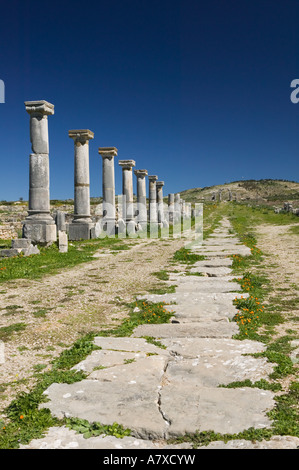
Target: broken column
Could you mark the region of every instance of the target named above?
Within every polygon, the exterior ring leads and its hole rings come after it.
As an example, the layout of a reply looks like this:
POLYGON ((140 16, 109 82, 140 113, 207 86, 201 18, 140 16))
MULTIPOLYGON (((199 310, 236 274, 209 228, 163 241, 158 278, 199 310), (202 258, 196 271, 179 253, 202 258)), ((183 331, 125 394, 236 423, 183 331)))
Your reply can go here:
POLYGON ((118 150, 114 147, 99 147, 98 152, 102 157, 102 181, 103 203, 103 229, 109 237, 115 235, 116 220, 115 199, 115 177, 114 162, 114 158, 117 154, 118 150))
POLYGON ((48 115, 54 115, 54 105, 46 101, 42 100, 40 101, 25 101, 25 107, 30 116, 30 137, 33 153, 30 154, 29 173, 29 200, 28 215, 23 224, 23 237, 30 240, 34 243, 46 245, 53 243, 57 238, 57 234, 55 222, 50 213, 49 174, 49 149, 48 126, 48 115))
POLYGON ((146 181, 145 177, 149 174, 147 170, 134 170, 134 174, 136 175, 137 179, 137 222, 140 226, 143 231, 146 230, 147 224, 147 218, 146 195, 146 181))
POLYGON ((123 217, 125 221, 128 234, 131 235, 135 233, 136 225, 135 220, 135 213, 133 199, 133 178, 132 169, 135 165, 135 160, 119 160, 119 164, 122 168, 122 192, 124 200, 123 207, 123 217))
POLYGON ((74 217, 72 221, 69 225, 69 240, 91 239, 90 238, 91 229, 93 225, 90 213, 90 186, 89 163, 89 140, 94 138, 94 133, 87 129, 82 129, 80 130, 70 130, 68 134, 74 141, 74 217))
POLYGON ((154 175, 150 175, 149 177, 148 175, 149 185, 149 220, 150 224, 157 224, 158 220, 157 215, 156 192, 156 181, 158 180, 158 176, 154 175))

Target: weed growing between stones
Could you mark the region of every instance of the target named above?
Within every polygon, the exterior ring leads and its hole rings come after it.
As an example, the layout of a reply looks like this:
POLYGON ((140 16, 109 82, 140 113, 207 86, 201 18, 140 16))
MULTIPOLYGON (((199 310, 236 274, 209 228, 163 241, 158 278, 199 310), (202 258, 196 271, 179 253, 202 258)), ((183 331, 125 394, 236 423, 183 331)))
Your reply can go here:
POLYGON ((86 420, 81 419, 77 418, 67 418, 65 422, 67 427, 74 430, 78 433, 83 434, 83 437, 86 438, 94 437, 105 434, 105 435, 109 435, 113 436, 117 438, 122 438, 126 436, 131 436, 131 430, 125 428, 117 423, 113 423, 112 425, 102 425, 101 423, 95 422, 91 423, 86 420))
POLYGON ((183 247, 175 252, 173 259, 176 262, 188 264, 193 264, 198 261, 206 259, 203 255, 199 255, 191 252, 192 251, 183 247))
POLYGON ((170 319, 174 313, 167 310, 165 302, 154 303, 142 300, 138 300, 134 302, 127 305, 130 309, 129 316, 119 326, 114 329, 105 330, 99 333, 100 336, 110 336, 110 335, 123 337, 126 336, 130 336, 136 327, 142 324, 154 324, 169 323, 170 319))

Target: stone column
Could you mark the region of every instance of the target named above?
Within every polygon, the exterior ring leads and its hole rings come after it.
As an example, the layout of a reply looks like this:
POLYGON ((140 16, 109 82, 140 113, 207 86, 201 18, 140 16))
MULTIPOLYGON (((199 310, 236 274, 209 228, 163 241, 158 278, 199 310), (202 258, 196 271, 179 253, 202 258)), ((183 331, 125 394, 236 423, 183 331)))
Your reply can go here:
POLYGON ((163 197, 163 191, 164 181, 157 181, 156 184, 156 193, 157 211, 158 223, 162 225, 159 225, 162 227, 164 220, 164 216, 163 197))
POLYGON ((142 229, 145 230, 147 226, 147 216, 146 193, 146 182, 145 178, 148 174, 148 170, 134 170, 134 174, 136 175, 137 179, 137 221, 141 226, 142 229))
POLYGON ((30 154, 29 173, 29 200, 28 215, 23 224, 23 238, 31 239, 32 243, 49 244, 57 240, 57 232, 55 222, 50 213, 49 174, 49 149, 48 126, 48 115, 54 115, 54 105, 46 101, 43 100, 39 101, 25 101, 25 107, 30 116, 30 137, 33 153, 30 154))
POLYGON ((122 168, 122 193, 124 198, 123 215, 126 225, 128 233, 131 234, 135 233, 136 224, 134 218, 133 190, 133 176, 132 169, 135 165, 135 160, 119 160, 119 164, 122 168))
POLYGON ((173 224, 174 220, 174 193, 170 193, 169 195, 168 193, 168 204, 169 222, 171 224, 173 224))
POLYGON ((156 192, 156 181, 158 180, 158 176, 154 175, 150 175, 149 177, 148 175, 149 185, 149 220, 151 224, 157 224, 158 220, 157 215, 156 192))
POLYGON ((90 214, 90 187, 89 164, 89 140, 94 138, 94 133, 87 129, 81 129, 79 130, 70 130, 68 134, 74 141, 74 217, 72 221, 69 225, 69 239, 71 240, 90 239, 90 232, 93 225, 90 214))
POLYGON ((174 213, 175 223, 180 222, 181 218, 181 210, 180 197, 180 193, 176 193, 174 196, 174 213))
POLYGON ((114 159, 117 155, 118 150, 114 147, 99 147, 98 152, 102 157, 102 182, 103 204, 103 230, 107 232, 107 235, 115 235, 116 220, 115 199, 115 180, 114 159))

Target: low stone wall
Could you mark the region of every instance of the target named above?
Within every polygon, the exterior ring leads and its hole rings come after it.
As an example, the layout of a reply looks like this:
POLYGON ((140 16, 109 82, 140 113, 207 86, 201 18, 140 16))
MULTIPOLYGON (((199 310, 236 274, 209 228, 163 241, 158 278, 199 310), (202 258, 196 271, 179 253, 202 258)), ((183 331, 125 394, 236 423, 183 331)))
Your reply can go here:
POLYGON ((18 236, 17 232, 14 227, 13 227, 10 225, 0 225, 0 239, 6 239, 4 240, 11 239, 19 237, 18 236))

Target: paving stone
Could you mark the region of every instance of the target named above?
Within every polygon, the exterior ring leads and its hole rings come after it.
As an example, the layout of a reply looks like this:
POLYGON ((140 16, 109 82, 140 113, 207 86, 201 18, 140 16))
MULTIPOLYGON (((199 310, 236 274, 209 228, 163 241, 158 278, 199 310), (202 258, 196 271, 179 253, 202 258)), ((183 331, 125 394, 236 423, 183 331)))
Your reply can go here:
POLYGON ((29 445, 20 445, 20 449, 104 449, 114 449, 118 450, 123 449, 174 449, 191 449, 191 443, 186 443, 174 445, 168 445, 162 441, 154 441, 142 439, 138 439, 134 437, 126 436, 119 438, 112 436, 102 435, 86 439, 83 435, 76 432, 64 426, 60 427, 51 427, 43 438, 32 440, 29 445))
POLYGON ((170 361, 167 370, 167 378, 170 383, 186 383, 190 385, 193 383, 202 387, 217 387, 220 385, 227 385, 232 382, 241 382, 245 380, 251 380, 253 383, 262 379, 268 378, 269 374, 273 372, 273 364, 268 363, 265 358, 255 358, 247 356, 237 355, 233 355, 228 351, 227 353, 217 354, 208 356, 186 359, 178 357, 176 361, 170 361))
POLYGON ((169 305, 174 302, 180 305, 184 304, 187 308, 189 304, 198 304, 204 302, 208 303, 233 301, 236 298, 246 298, 250 295, 246 293, 230 292, 216 292, 218 293, 210 292, 176 292, 169 294, 149 294, 140 296, 136 296, 138 300, 142 300, 142 299, 156 303, 163 302, 169 305))
POLYGON ((274 436, 268 440, 256 441, 252 442, 244 439, 231 440, 225 443, 224 441, 216 441, 211 443, 207 446, 204 446, 199 449, 263 449, 299 449, 299 438, 292 436, 274 436))
POLYGON ((52 384, 45 393, 50 401, 42 404, 40 408, 49 408, 53 416, 60 418, 73 416, 92 422, 96 421, 107 425, 116 422, 133 431, 135 437, 155 439, 164 437, 167 424, 160 411, 159 404, 159 388, 166 364, 164 356, 150 356, 145 359, 141 359, 138 363, 131 363, 124 366, 117 366, 107 369, 95 371, 88 378, 74 384, 52 384))
POLYGON ((197 278, 194 276, 196 280, 189 281, 188 279, 185 280, 181 279, 176 289, 176 293, 189 292, 220 293, 241 291, 241 286, 237 283, 217 278, 197 278))
POLYGON ((231 266, 233 262, 234 261, 230 258, 211 258, 213 259, 208 259, 202 260, 195 262, 193 266, 196 267, 203 267, 201 266, 208 267, 218 267, 231 266))
POLYGON ((227 267, 223 266, 210 267, 206 266, 196 266, 198 267, 191 268, 190 271, 192 273, 201 273, 209 275, 207 276, 216 277, 226 276, 231 273, 231 269, 227 267))
POLYGON ((161 392, 161 408, 165 417, 170 424, 168 428, 168 436, 179 436, 188 433, 207 431, 212 431, 222 433, 237 433, 245 430, 251 427, 260 429, 270 427, 271 422, 265 413, 274 407, 273 393, 271 392, 252 388, 240 388, 234 389, 192 386, 184 383, 176 383, 165 386, 161 392))
POLYGON ((72 369, 76 370, 80 370, 91 373, 95 368, 102 367, 112 367, 118 365, 124 365, 128 361, 135 361, 139 359, 147 357, 147 353, 143 352, 114 351, 95 350, 84 360, 77 364, 72 369))
POLYGON ((177 323, 167 324, 153 324, 139 325, 133 332, 133 337, 151 336, 157 338, 191 337, 230 337, 240 331, 236 323, 206 321, 206 322, 191 323, 189 324, 182 323, 176 324, 177 323))
POLYGON ((141 352, 147 354, 160 354, 165 355, 169 354, 162 349, 148 342, 143 338, 121 337, 103 337, 99 336, 94 338, 94 344, 99 347, 106 350, 123 351, 139 353, 141 352))
POLYGON ((226 238, 222 237, 221 239, 210 239, 203 241, 202 246, 214 246, 221 245, 229 247, 232 245, 238 246, 238 247, 242 246, 242 245, 239 239, 235 238, 226 238))
POLYGON ((211 357, 210 356, 216 357, 230 353, 232 357, 239 355, 259 353, 265 351, 266 348, 264 344, 257 341, 249 340, 237 340, 230 338, 165 338, 160 341, 167 347, 167 350, 172 354, 170 355, 181 356, 184 358, 211 357))

